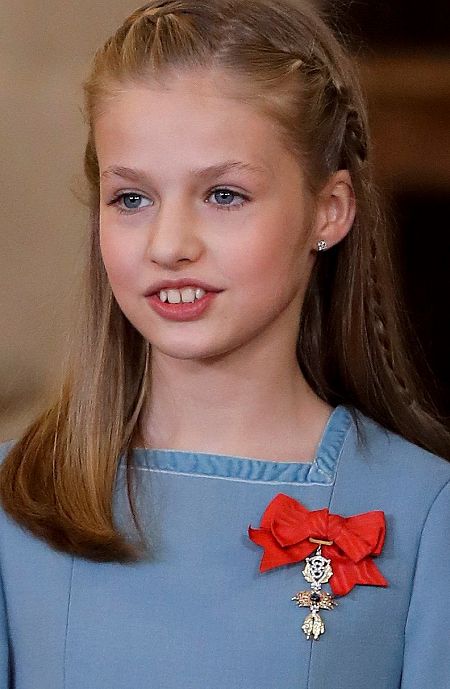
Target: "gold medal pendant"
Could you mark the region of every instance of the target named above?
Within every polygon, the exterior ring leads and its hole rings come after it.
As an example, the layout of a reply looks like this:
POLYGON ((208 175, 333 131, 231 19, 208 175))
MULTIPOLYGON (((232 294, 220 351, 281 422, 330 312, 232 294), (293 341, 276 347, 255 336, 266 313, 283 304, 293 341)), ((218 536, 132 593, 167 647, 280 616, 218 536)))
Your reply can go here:
POLYGON ((322 590, 322 585, 328 582, 333 574, 331 564, 331 560, 322 556, 321 551, 322 544, 329 545, 329 542, 323 541, 313 541, 319 542, 319 546, 314 555, 306 559, 306 564, 302 573, 305 579, 311 586, 311 590, 298 592, 291 600, 296 603, 299 607, 310 607, 310 612, 306 617, 302 626, 302 629, 309 641, 312 635, 314 640, 318 640, 325 630, 325 625, 319 613, 319 609, 332 610, 337 604, 332 595, 322 590))

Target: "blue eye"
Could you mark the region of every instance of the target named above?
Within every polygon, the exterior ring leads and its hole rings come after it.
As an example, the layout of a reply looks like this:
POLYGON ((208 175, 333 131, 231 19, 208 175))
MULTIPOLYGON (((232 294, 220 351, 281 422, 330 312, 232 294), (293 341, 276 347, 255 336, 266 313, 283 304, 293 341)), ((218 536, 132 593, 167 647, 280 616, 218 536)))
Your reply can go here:
POLYGON ((120 194, 112 200, 111 205, 116 205, 119 212, 122 213, 131 213, 149 205, 150 205, 150 200, 141 194, 134 192, 125 192, 120 194))
POLYGON ((128 193, 129 194, 124 194, 122 199, 125 206, 128 210, 132 210, 137 208, 140 206, 141 198, 143 197, 139 196, 141 195, 128 193))
POLYGON ((243 206, 246 200, 246 197, 239 193, 227 188, 216 188, 210 192, 209 198, 212 196, 214 196, 217 202, 216 206, 217 210, 236 210, 243 206), (232 200, 236 197, 242 198, 242 201, 234 204, 228 203, 228 201, 232 200))

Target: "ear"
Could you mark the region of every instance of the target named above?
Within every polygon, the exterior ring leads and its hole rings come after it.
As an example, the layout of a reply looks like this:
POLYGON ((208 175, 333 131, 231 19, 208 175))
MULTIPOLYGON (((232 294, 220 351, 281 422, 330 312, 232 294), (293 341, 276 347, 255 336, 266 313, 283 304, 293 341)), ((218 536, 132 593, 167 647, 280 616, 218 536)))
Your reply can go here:
POLYGON ((327 248, 331 248, 343 239, 351 229, 355 218, 356 206, 350 174, 347 170, 340 170, 331 176, 317 197, 313 239, 314 243, 312 249, 316 252, 318 241, 325 241, 327 248))

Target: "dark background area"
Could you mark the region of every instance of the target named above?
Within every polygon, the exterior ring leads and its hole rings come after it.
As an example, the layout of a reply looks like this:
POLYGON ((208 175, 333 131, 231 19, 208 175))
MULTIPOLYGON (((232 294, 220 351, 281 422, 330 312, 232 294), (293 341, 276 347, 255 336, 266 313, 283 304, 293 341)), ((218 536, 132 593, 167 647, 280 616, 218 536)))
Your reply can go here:
POLYGON ((450 202, 450 144, 449 140, 450 106, 450 2, 442 0, 433 0, 423 3, 392 1, 370 2, 328 2, 331 13, 338 17, 339 29, 349 37, 350 44, 361 62, 367 64, 367 87, 380 187, 385 192, 395 223, 401 270, 398 287, 404 289, 406 310, 413 327, 410 345, 416 357, 417 367, 442 414, 450 418, 450 239, 449 232, 450 202))
POLYGON ((386 50, 412 48, 412 49, 423 48, 437 52, 448 51, 450 38, 450 5, 448 0, 430 0, 426 2, 413 2, 394 0, 374 0, 342 2, 337 1, 330 4, 333 11, 336 7, 349 28, 356 38, 363 39, 369 48, 382 51, 386 50))

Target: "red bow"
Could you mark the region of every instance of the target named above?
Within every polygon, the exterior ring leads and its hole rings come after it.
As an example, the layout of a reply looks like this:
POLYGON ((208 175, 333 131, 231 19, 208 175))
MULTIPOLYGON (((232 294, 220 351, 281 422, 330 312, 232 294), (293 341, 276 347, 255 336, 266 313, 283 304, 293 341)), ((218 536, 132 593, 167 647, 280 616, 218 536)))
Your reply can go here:
POLYGON ((257 529, 249 528, 249 537, 255 543, 263 547, 264 551, 260 565, 261 572, 280 566, 301 561, 317 549, 318 544, 310 542, 309 538, 332 541, 332 545, 322 545, 322 556, 331 559, 333 574, 329 582, 334 595, 345 595, 357 584, 388 586, 387 582, 372 560, 372 556, 380 554, 385 540, 385 520, 383 511, 373 511, 348 517, 330 514, 327 508, 311 512, 293 498, 280 493, 270 502, 261 519, 261 527, 257 529))

